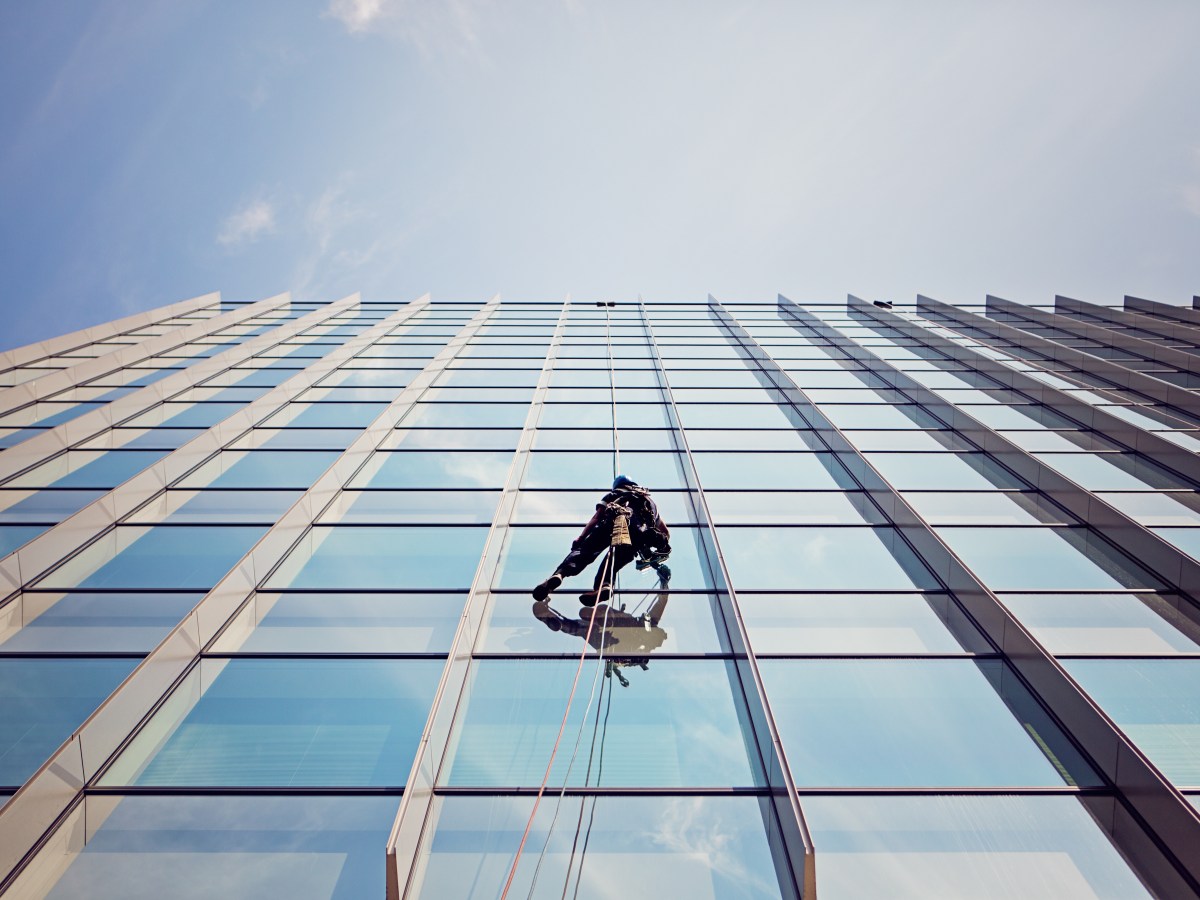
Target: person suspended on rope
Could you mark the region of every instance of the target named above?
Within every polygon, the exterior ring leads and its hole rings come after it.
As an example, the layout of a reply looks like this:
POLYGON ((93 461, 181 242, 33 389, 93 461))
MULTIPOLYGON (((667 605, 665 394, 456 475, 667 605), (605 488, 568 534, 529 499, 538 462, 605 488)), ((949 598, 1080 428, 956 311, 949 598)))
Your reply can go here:
POLYGON ((606 602, 611 595, 613 579, 617 571, 639 556, 638 569, 652 567, 669 580, 670 572, 664 564, 671 551, 669 528, 662 519, 650 491, 623 475, 617 475, 610 491, 597 503, 595 512, 580 534, 572 543, 571 550, 551 575, 532 590, 535 601, 542 602, 569 577, 579 574, 608 549, 610 554, 597 571, 592 589, 580 595, 580 601, 589 606, 606 602))

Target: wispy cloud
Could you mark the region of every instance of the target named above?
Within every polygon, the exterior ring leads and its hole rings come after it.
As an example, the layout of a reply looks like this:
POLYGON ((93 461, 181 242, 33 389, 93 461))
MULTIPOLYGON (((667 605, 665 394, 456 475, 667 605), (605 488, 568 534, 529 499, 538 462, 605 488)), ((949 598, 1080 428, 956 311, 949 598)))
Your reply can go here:
POLYGON ((234 248, 246 245, 275 230, 275 208, 269 200, 258 199, 250 202, 230 215, 224 222, 217 235, 217 242, 223 246, 234 248))
POLYGON ((382 16, 384 12, 385 0, 331 0, 325 14, 338 20, 352 33, 361 33, 371 30, 382 16))
POLYGON ((448 54, 479 51, 482 33, 490 22, 494 22, 499 12, 493 0, 331 0, 323 15, 338 21, 352 34, 379 33, 407 44, 427 58, 448 54))

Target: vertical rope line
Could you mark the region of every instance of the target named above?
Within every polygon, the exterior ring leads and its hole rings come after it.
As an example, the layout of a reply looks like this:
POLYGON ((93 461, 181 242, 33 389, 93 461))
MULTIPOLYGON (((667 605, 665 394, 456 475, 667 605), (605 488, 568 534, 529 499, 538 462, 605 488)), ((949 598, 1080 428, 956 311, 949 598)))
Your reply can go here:
MULTIPOLYGON (((528 897, 532 898, 537 881, 561 807, 569 781, 570 774, 576 760, 589 713, 595 697, 597 683, 604 668, 603 640, 601 640, 597 668, 594 674, 588 701, 580 723, 572 753, 555 806, 555 810, 544 841, 532 879, 528 897)), ((606 631, 610 606, 606 605, 603 623, 601 627, 602 632, 606 631)), ((595 738, 594 729, 592 746, 594 750, 595 738)), ((591 762, 591 755, 589 755, 589 773, 591 762)), ((578 840, 578 829, 574 840, 578 840)), ((597 704, 597 715, 599 711, 599 704, 597 704)), ((591 622, 594 624, 594 614, 591 622)))
MULTIPOLYGON (((562 738, 583 667, 595 624, 595 616, 591 616, 573 682, 554 745, 529 817, 502 892, 500 900, 506 900, 514 879, 522 852, 526 843, 535 817, 546 788, 551 770, 562 738)), ((611 558, 610 554, 603 565, 607 565, 611 558)))
POLYGON ((617 390, 615 378, 615 368, 611 327, 611 314, 606 306, 606 340, 609 364, 610 386, 610 397, 613 437, 613 479, 621 472, 619 438, 617 419, 617 390))

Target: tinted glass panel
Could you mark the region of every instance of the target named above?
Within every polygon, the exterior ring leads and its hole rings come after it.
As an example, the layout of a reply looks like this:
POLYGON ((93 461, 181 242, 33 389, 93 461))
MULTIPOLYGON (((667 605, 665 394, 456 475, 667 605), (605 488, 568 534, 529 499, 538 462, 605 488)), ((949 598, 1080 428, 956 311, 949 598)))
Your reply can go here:
MULTIPOLYGON (((512 887, 511 896, 542 896, 533 890, 534 870, 547 896, 563 884, 569 897, 585 900, 609 900, 618 881, 622 897, 684 897, 711 900, 765 900, 794 895, 790 887, 781 892, 767 837, 770 817, 758 799, 739 797, 660 797, 606 796, 589 798, 567 797, 560 804, 540 803, 512 887), (575 822, 583 823, 582 837, 577 837, 575 822), (545 852, 527 853, 532 846, 545 852)), ((534 803, 530 797, 443 797, 435 801, 435 830, 424 850, 423 880, 417 888, 419 898, 490 900, 504 884, 534 803)))
POLYGON ((175 785, 403 785, 443 667, 442 660, 378 660, 204 659, 104 777, 104 784, 175 785))
POLYGON ((1150 759, 1177 786, 1200 786, 1200 668, 1200 659, 1180 660, 1065 660, 1063 664, 1070 673, 1150 759))
POLYGON ((345 526, 312 528, 267 581, 266 587, 311 590, 408 590, 468 588, 473 581, 488 527, 345 526))
POLYGON ((991 588, 997 590, 1102 590, 1128 587, 1157 588, 1156 582, 1103 540, 1084 529, 1016 528, 973 528, 939 527, 938 533, 971 569, 991 588), (1013 565, 1014 560, 1021 560, 1021 566, 1013 565))
POLYGON ((1120 899, 1150 897, 1080 801, 1068 796, 999 796, 805 796, 800 799, 818 856, 817 886, 821 899, 848 900, 872 897, 919 900, 937 897, 982 900, 1085 898, 1120 899))
POLYGON ((81 723, 136 665, 137 659, 0 659, 0 784, 14 786, 22 784, 81 723))
POLYGON ((207 900, 217 891, 224 900, 258 900, 265 897, 285 897, 297 900, 336 900, 384 896, 384 868, 379 862, 379 848, 386 842, 398 799, 394 797, 145 796, 141 797, 94 797, 87 799, 89 820, 103 823, 73 860, 47 896, 56 900, 85 897, 101 900, 146 900, 169 897, 185 900, 207 900))
POLYGON ((817 527, 725 527, 718 528, 717 536, 735 588, 758 590, 910 590, 914 588, 934 589, 938 586, 926 568, 919 562, 893 529, 856 527, 821 528, 817 527))
POLYGON ((39 582, 39 588, 106 588, 209 589, 248 551, 266 530, 265 526, 160 526, 151 527, 135 526, 118 526, 39 582))
MULTIPOLYGON (((793 775, 799 786, 1047 786, 1063 784, 1063 777, 996 692, 1006 671, 1000 662, 956 660, 762 660, 760 666, 793 775)), ((1047 740, 1044 727, 1040 739, 1047 740)))
MULTIPOLYGON (((550 776, 551 783, 576 785, 657 786, 753 785, 761 781, 751 757, 733 692, 736 676, 729 663, 710 660, 657 660, 642 668, 625 669, 630 686, 622 689, 615 677, 606 677, 602 665, 585 665, 584 686, 598 680, 595 703, 603 703, 608 722, 602 736, 605 764, 590 771, 582 759, 572 767, 569 754, 557 754, 550 776)), ((566 705, 577 663, 571 659, 555 660, 479 660, 471 671, 466 710, 459 723, 446 783, 453 785, 534 786, 540 785, 566 705)), ((566 734, 591 727, 596 705, 578 701, 572 704, 566 734)), ((578 700, 587 698, 581 689, 578 700)))

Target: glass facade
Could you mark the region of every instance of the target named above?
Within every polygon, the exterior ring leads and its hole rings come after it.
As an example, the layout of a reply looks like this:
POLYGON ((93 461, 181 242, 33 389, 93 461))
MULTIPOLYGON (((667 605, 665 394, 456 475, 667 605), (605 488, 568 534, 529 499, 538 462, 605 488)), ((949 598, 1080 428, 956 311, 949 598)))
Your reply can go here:
POLYGON ((0 357, 0 895, 19 897, 357 897, 1118 898, 1200 896, 1200 398, 1200 313, 1130 299, 1122 310, 1061 299, 1055 309, 989 304, 754 303, 292 302, 286 296, 246 305, 202 298, 0 357), (603 558, 536 604, 530 591, 556 569, 618 473, 649 487, 671 532, 671 556, 621 568, 607 603, 580 602, 603 558))

